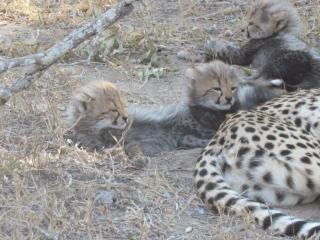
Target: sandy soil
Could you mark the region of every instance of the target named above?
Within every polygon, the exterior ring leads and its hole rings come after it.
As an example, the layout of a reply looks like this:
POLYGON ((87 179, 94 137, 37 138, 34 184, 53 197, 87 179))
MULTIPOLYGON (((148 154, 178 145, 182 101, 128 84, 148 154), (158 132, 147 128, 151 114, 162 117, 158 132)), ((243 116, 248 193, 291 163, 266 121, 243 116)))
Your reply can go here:
MULTIPOLYGON (((107 150, 100 153, 89 153, 68 144, 62 138, 64 127, 61 116, 72 91, 84 83, 99 79, 114 82, 124 93, 129 103, 149 105, 173 103, 182 100, 187 83, 183 71, 192 64, 178 59, 176 54, 181 50, 200 49, 209 33, 227 39, 236 41, 244 39, 239 27, 243 26, 245 9, 250 3, 244 0, 216 1, 194 0, 146 0, 141 4, 137 3, 134 13, 117 24, 119 36, 126 40, 135 33, 143 31, 143 39, 136 42, 136 46, 126 48, 125 53, 107 57, 104 62, 87 62, 81 51, 84 47, 78 48, 70 58, 53 66, 27 90, 15 96, 0 110, 0 239, 204 239, 279 239, 271 232, 265 232, 255 225, 249 217, 245 220, 230 216, 218 215, 205 208, 196 195, 193 180, 193 167, 201 149, 182 150, 151 158, 144 168, 138 169, 124 156, 120 149, 107 150), (150 78, 145 84, 138 76, 146 66, 138 62, 144 51, 148 51, 148 46, 156 49, 159 66, 153 68, 166 68, 166 73, 160 79, 150 78)), ((0 54, 12 57, 45 49, 60 39, 79 23, 57 22, 53 24, 43 24, 15 16, 9 17, 0 10, 0 54)), ((293 1, 299 9, 306 26, 304 38, 313 45, 319 44, 319 20, 316 13, 320 11, 319 3, 315 1, 293 1)), ((290 213, 302 217, 320 220, 319 202, 315 204, 285 210, 290 213)), ((22 72, 14 70, 0 75, 1 83, 10 83, 22 72)))

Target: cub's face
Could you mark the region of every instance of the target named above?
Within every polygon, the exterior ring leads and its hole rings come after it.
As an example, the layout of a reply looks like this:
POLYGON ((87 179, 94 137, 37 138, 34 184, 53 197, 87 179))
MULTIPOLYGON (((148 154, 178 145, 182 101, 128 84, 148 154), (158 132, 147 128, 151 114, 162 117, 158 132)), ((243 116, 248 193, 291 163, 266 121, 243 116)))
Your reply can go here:
POLYGON ((90 84, 82 89, 78 96, 78 109, 80 113, 81 119, 79 123, 83 127, 88 126, 86 127, 95 133, 99 133, 103 129, 107 128, 112 129, 118 129, 123 130, 126 128, 128 116, 126 105, 124 100, 120 93, 116 87, 110 83, 106 82, 95 82, 90 85, 90 84))
POLYGON ((191 81, 189 89, 189 98, 190 104, 196 106, 200 106, 214 110, 228 110, 235 104, 236 100, 235 93, 237 89, 238 84, 237 77, 232 67, 223 63, 219 61, 215 61, 210 63, 200 65, 194 68, 187 69, 186 75, 191 81))
POLYGON ((248 23, 246 31, 248 39, 262 39, 270 37, 276 35, 281 32, 286 30, 288 28, 289 16, 289 12, 285 10, 283 6, 284 2, 272 0, 260 0, 251 9, 248 14, 248 23))

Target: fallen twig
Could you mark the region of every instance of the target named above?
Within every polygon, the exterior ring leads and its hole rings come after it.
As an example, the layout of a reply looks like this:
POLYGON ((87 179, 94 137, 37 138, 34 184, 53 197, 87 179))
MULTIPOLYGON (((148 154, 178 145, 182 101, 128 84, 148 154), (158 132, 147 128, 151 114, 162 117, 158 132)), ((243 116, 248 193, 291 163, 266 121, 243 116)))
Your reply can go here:
POLYGON ((97 34, 111 25, 124 16, 129 14, 133 9, 132 3, 139 0, 123 0, 108 10, 95 20, 75 30, 67 36, 60 42, 59 42, 44 52, 22 57, 10 59, 0 58, 0 73, 1 73, 13 68, 25 66, 30 66, 30 69, 25 73, 23 77, 16 79, 9 87, 0 87, 0 106, 6 103, 12 94, 19 92, 29 87, 33 80, 41 75, 43 71, 49 67, 65 54, 92 36, 97 34))

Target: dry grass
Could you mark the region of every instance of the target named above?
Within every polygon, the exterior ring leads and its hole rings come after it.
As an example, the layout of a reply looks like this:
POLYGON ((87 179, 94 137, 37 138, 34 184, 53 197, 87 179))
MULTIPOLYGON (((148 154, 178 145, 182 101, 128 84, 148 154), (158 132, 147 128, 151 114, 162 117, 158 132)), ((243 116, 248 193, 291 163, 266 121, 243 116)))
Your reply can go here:
MULTIPOLYGON (((150 163, 143 169, 138 169, 125 157, 120 149, 114 149, 99 153, 89 153, 69 145, 61 138, 65 129, 61 116, 72 91, 83 83, 91 80, 102 79, 114 82, 124 91, 129 102, 144 104, 175 102, 180 99, 185 85, 183 73, 188 64, 176 60, 176 54, 180 49, 201 47, 209 32, 228 39, 239 40, 243 36, 239 30, 244 21, 245 1, 236 0, 224 1, 183 0, 160 1, 146 0, 137 5, 134 13, 98 38, 95 44, 88 42, 51 68, 28 90, 13 97, 0 111, 0 239, 219 239, 277 239, 271 235, 267 235, 250 224, 250 218, 246 221, 224 215, 218 216, 205 209, 196 196, 192 178, 193 164, 200 150, 180 151, 149 159, 150 163), (139 76, 146 68, 150 70, 165 68, 167 72, 158 79, 151 78, 143 84, 139 76), (103 45, 111 39, 113 44, 103 45), (92 50, 96 52, 87 60, 92 50)), ((114 1, 41 1, 5 0, 0 2, 0 53, 13 57, 41 51, 60 39, 73 28, 107 8, 114 1)), ((316 45, 320 37, 319 2, 312 1, 296 1, 308 29, 304 36, 312 44, 316 45)), ((0 75, 1 83, 9 83, 21 73, 16 70, 0 75)))
POLYGON ((0 11, 4 16, 6 18, 12 19, 16 21, 27 20, 35 23, 38 25, 46 24, 44 25, 52 24, 56 24, 60 21, 66 21, 70 23, 76 24, 85 19, 96 16, 100 14, 117 1, 115 0, 57 0, 3 0, 0 4, 0 11))

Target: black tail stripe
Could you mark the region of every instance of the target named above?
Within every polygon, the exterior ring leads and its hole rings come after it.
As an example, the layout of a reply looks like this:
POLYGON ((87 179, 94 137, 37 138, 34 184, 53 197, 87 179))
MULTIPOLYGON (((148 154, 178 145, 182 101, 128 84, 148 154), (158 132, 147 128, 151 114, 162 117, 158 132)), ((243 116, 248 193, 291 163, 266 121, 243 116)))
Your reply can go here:
POLYGON ((297 234, 302 228, 306 223, 306 221, 297 221, 287 226, 285 230, 285 234, 289 236, 293 236, 297 235, 297 234))
POLYGON ((283 216, 286 216, 282 213, 274 213, 276 214, 272 214, 271 216, 266 216, 263 222, 263 229, 265 229, 269 228, 272 222, 272 221, 276 221, 279 218, 283 216))
POLYGON ((312 236, 315 234, 320 233, 320 225, 315 227, 311 229, 310 228, 307 238, 313 237, 312 236))

